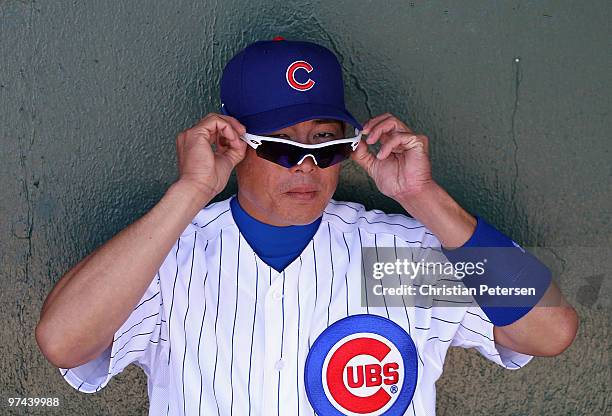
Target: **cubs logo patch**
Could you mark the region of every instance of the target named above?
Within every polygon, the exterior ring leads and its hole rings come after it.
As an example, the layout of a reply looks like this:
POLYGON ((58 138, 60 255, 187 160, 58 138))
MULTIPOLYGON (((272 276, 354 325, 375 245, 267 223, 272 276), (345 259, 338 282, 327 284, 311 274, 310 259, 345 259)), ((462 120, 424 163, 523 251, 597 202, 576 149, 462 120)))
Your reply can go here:
POLYGON ((299 82, 296 78, 296 71, 302 69, 309 73, 313 71, 313 66, 309 63, 303 60, 299 60, 294 62, 289 65, 286 71, 286 79, 289 85, 294 89, 300 91, 306 91, 310 89, 315 85, 315 81, 309 78, 304 82, 299 82))
POLYGON ((402 328, 391 320, 375 315, 360 314, 347 317, 336 322, 323 331, 312 345, 306 361, 304 374, 306 392, 310 403, 318 415, 383 416, 403 415, 410 403, 415 391, 418 374, 418 368, 416 347, 409 334, 402 328))

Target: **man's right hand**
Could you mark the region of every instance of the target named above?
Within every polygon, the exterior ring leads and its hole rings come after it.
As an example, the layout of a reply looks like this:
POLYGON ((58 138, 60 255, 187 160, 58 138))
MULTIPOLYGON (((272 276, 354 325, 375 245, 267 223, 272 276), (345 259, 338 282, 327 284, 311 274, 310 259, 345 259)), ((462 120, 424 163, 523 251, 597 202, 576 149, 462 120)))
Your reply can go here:
POLYGON ((179 181, 190 183, 210 200, 224 189, 234 168, 245 156, 247 144, 238 137, 246 132, 245 127, 236 119, 230 116, 213 113, 209 113, 194 126, 179 133, 176 143, 179 173, 179 181))

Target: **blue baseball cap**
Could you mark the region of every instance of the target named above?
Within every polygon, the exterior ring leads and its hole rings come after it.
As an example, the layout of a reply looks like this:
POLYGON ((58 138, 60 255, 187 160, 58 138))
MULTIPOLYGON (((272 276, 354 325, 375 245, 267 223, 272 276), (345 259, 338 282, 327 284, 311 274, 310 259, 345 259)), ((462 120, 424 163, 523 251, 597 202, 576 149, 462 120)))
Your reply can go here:
POLYGON ((300 41, 289 41, 279 36, 270 41, 258 41, 249 45, 232 58, 226 65, 223 71, 220 88, 221 113, 234 117, 246 127, 247 132, 255 134, 263 134, 284 128, 303 121, 314 119, 337 119, 348 123, 361 131, 362 127, 345 108, 342 69, 335 55, 328 49, 315 43, 300 41))

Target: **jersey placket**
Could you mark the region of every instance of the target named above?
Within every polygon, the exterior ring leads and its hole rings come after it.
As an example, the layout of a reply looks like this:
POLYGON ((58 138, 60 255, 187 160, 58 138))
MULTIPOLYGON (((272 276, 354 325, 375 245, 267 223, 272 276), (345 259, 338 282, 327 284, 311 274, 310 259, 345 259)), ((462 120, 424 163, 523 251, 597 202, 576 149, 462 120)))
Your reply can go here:
POLYGON ((285 296, 287 292, 297 290, 297 278, 302 267, 298 259, 281 272, 272 271, 272 281, 265 296, 264 305, 264 331, 265 345, 263 391, 263 405, 262 410, 267 414, 283 413, 280 407, 283 403, 279 403, 279 397, 281 390, 280 383, 289 382, 290 379, 282 380, 283 375, 287 373, 288 367, 293 364, 288 361, 289 350, 293 344, 287 335, 291 328, 295 328, 295 323, 291 322, 293 315, 293 305, 288 305, 285 296))

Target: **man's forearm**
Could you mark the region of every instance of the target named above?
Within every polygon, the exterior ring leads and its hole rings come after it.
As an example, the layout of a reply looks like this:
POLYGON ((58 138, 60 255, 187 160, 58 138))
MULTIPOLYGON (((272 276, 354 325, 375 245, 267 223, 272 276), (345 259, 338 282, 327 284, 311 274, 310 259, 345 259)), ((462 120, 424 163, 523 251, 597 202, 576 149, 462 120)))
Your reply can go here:
MULTIPOLYGON (((571 344, 576 333, 578 322, 576 312, 565 299, 555 284, 552 283, 538 304, 522 318, 510 325, 494 327, 494 339, 499 344, 519 352, 533 355, 550 356, 559 354, 571 344)), ((477 223, 476 219, 468 213, 439 186, 435 184, 420 193, 399 201, 403 208, 428 228, 440 241, 443 247, 450 249, 461 247, 473 234, 477 223)))
POLYGON ((535 356, 555 356, 562 353, 574 340, 579 325, 577 313, 565 298, 555 283, 552 281, 545 293, 536 306, 531 309, 524 317, 509 325, 493 328, 495 342, 516 351, 535 356))
POLYGON ((56 285, 45 301, 36 330, 36 338, 43 353, 54 365, 66 368, 75 366, 93 359, 109 345, 115 332, 127 318, 142 296, 178 237, 201 208, 213 198, 201 194, 188 183, 179 181, 172 185, 160 201, 149 212, 119 233, 84 259, 65 275, 56 285))
POLYGON ((462 246, 472 235, 476 226, 476 219, 466 211, 443 189, 434 182, 417 194, 399 198, 398 201, 406 211, 428 228, 440 241, 443 247, 448 248, 453 248, 462 246))

